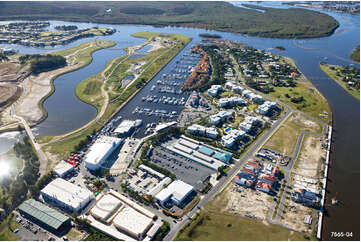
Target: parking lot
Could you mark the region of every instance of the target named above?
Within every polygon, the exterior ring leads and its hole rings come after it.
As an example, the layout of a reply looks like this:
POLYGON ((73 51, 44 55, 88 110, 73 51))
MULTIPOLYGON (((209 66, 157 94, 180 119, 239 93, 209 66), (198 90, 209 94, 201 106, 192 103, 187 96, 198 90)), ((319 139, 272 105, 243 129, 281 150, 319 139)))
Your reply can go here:
POLYGON ((193 186, 196 190, 200 191, 207 185, 203 183, 205 179, 215 172, 215 171, 199 164, 186 158, 176 154, 162 147, 155 147, 151 156, 151 161, 157 165, 166 169, 170 171, 179 179, 193 186))
POLYGON ((20 225, 14 232, 19 239, 19 240, 28 241, 46 241, 50 239, 51 238, 53 238, 53 240, 57 240, 60 239, 45 230, 22 217, 18 215, 17 214, 16 219, 16 220, 19 224, 20 225))

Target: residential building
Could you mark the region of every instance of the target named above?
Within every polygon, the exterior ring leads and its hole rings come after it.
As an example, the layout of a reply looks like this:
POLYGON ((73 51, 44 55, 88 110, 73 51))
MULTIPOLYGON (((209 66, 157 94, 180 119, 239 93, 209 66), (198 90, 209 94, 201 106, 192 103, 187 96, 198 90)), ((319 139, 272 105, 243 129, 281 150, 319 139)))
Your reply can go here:
POLYGON ((209 88, 207 92, 210 96, 215 97, 222 91, 222 86, 220 85, 212 85, 210 89, 209 88))
POLYGON ((216 114, 209 117, 209 120, 211 124, 216 125, 224 121, 228 118, 229 118, 233 117, 231 112, 225 111, 220 111, 220 112, 216 114))

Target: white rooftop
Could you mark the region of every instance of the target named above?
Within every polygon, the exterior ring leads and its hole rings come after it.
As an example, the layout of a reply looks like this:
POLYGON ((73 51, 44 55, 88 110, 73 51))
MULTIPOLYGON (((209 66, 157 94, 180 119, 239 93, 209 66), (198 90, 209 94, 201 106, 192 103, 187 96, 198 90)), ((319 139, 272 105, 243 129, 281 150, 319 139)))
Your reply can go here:
POLYGON ((72 165, 63 160, 58 163, 58 164, 54 169, 54 173, 55 173, 60 176, 61 176, 65 173, 66 173, 70 170, 74 168, 72 165))
POLYGON ((175 180, 175 181, 170 184, 170 185, 161 191, 156 195, 156 198, 161 201, 163 201, 172 195, 172 199, 174 199, 177 201, 182 201, 184 197, 188 195, 193 189, 193 186, 190 185, 180 180, 175 180))
POLYGON ((120 199, 116 198, 116 197, 109 193, 99 199, 96 203, 91 210, 91 214, 106 221, 107 220, 108 220, 111 215, 114 214, 115 210, 119 209, 123 204, 120 199))
POLYGON ((46 187, 41 190, 41 192, 47 194, 47 195, 55 198, 65 204, 74 208, 82 207, 81 206, 82 202, 90 199, 94 197, 92 193, 88 190, 84 188, 82 188, 67 181, 61 178, 56 178, 56 179, 49 183, 46 187))
POLYGON ((87 154, 85 158, 85 162, 96 165, 100 164, 99 163, 102 159, 108 152, 111 149, 118 145, 121 141, 121 139, 115 137, 103 136, 99 138, 95 141, 95 143, 88 149, 90 150, 88 154, 87 154))
POLYGON ((123 134, 129 133, 132 128, 135 127, 135 121, 131 120, 123 120, 114 131, 114 132, 118 133, 123 134))
POLYGON ((127 231, 130 231, 139 236, 140 235, 145 233, 147 229, 151 226, 152 222, 152 219, 138 212, 132 208, 130 207, 124 207, 113 220, 113 224, 118 227, 127 231))

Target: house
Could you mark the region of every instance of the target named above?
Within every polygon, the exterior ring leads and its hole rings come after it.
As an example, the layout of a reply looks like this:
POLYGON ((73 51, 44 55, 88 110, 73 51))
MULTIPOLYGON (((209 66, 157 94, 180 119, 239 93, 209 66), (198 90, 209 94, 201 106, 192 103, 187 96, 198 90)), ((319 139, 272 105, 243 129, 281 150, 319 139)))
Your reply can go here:
POLYGON ((187 130, 190 134, 195 135, 199 134, 200 135, 208 137, 214 139, 216 139, 218 136, 219 135, 217 129, 213 127, 205 127, 197 124, 193 124, 193 125, 188 127, 187 130))
POLYGON ((263 115, 267 115, 271 110, 272 109, 276 107, 277 107, 277 106, 276 102, 265 101, 262 105, 258 106, 258 107, 257 111, 261 114, 263 115))
POLYGON ((222 137, 221 142, 223 146, 229 148, 233 147, 233 146, 239 139, 245 135, 245 132, 240 130, 231 130, 228 134, 222 137))
POLYGON ((313 192, 305 190, 306 189, 298 189, 292 193, 292 200, 297 203, 299 203, 306 206, 314 207, 318 207, 320 202, 320 198, 319 195, 313 192))
POLYGON ((228 98, 223 98, 219 99, 219 106, 223 107, 232 106, 241 105, 245 105, 246 103, 242 98, 235 96, 228 98))
POLYGON ((239 124, 239 129, 244 131, 248 133, 249 133, 253 130, 254 130, 263 125, 263 122, 255 117, 251 116, 247 116, 244 120, 244 121, 239 124))
POLYGON ((231 118, 232 117, 232 113, 227 111, 220 111, 220 112, 216 114, 209 117, 209 122, 214 125, 216 125, 224 121, 228 118, 231 118))
POLYGON ((207 91, 210 96, 215 97, 222 91, 222 86, 220 85, 212 85, 210 89, 207 90, 209 91, 207 91))
POLYGON ((260 181, 258 182, 257 183, 257 184, 255 188, 256 190, 264 192, 269 194, 273 192, 273 189, 271 185, 267 183, 264 183, 260 181))

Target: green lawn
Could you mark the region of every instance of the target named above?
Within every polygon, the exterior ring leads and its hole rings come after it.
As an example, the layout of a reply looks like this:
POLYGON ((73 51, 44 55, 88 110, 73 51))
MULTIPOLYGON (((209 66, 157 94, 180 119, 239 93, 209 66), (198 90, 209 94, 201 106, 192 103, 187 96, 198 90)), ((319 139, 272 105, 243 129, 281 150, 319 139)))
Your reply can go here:
POLYGON ((294 241, 305 240, 303 234, 296 232, 294 232, 280 226, 264 223, 258 220, 250 219, 232 215, 218 214, 206 211, 201 214, 191 225, 178 234, 175 240, 185 240, 208 241, 250 241, 285 241, 290 240, 294 241))
POLYGON ((357 62, 360 62, 360 45, 358 45, 353 51, 350 56, 351 59, 357 62))
MULTIPOLYGON (((335 70, 331 70, 328 65, 324 65, 320 63, 320 67, 329 77, 335 81, 341 86, 350 94, 357 99, 360 99, 360 93, 358 90, 348 87, 347 83, 343 82, 340 77, 339 78, 336 74, 337 71, 335 70)), ((335 66, 336 68, 337 70, 337 66, 335 66)))

